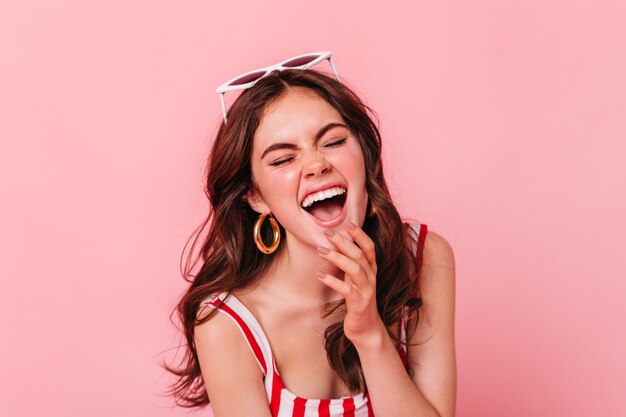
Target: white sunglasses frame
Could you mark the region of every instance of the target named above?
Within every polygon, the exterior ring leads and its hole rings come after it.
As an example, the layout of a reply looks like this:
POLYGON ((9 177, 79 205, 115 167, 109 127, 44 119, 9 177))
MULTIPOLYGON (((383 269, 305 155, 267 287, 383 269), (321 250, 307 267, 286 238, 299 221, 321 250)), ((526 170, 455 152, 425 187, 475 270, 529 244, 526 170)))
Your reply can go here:
POLYGON ((285 60, 279 63, 262 68, 256 69, 237 76, 217 87, 216 91, 220 96, 221 105, 225 124, 227 121, 227 115, 225 101, 224 97, 226 92, 248 89, 261 79, 265 77, 275 70, 281 71, 287 69, 299 69, 304 70, 312 67, 327 59, 337 80, 340 81, 338 73, 331 59, 332 52, 328 51, 322 51, 298 55, 285 60), (254 80, 245 84, 231 85, 230 84, 235 81, 250 74, 252 74, 264 71, 266 73, 254 80), (301 58, 312 56, 317 54, 317 58, 303 65, 286 67, 284 64, 301 58))

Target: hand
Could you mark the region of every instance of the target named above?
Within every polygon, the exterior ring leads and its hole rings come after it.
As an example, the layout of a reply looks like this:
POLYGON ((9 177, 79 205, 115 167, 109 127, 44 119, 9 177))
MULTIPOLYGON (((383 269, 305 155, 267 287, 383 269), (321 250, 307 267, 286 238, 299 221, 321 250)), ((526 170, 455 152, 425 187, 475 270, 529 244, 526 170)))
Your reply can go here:
POLYGON ((377 343, 386 332, 384 325, 378 313, 376 301, 376 278, 377 268, 374 242, 370 238, 362 229, 357 227, 353 223, 348 223, 347 232, 353 238, 354 242, 343 236, 328 229, 324 231, 326 237, 338 250, 333 250, 323 247, 318 248, 319 255, 330 261, 345 273, 343 280, 326 273, 318 272, 318 276, 323 283, 343 296, 346 301, 347 311, 344 321, 344 332, 346 336, 357 348, 362 345, 377 343))

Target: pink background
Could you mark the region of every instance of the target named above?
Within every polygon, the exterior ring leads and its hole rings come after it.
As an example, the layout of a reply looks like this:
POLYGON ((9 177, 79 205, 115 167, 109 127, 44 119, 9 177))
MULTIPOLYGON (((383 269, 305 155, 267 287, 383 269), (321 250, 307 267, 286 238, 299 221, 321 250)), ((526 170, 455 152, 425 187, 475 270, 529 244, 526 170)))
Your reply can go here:
POLYGON ((179 272, 179 257, 186 239, 207 211, 201 181, 209 140, 221 116, 216 86, 236 74, 305 52, 332 49, 340 75, 380 114, 388 179, 403 214, 422 220, 449 240, 456 252, 458 299, 457 322, 459 375, 458 416, 626 416, 625 238, 626 226, 626 4, 623 0, 441 1, 324 1, 303 5, 299 2, 117 1, 102 2, 67 1, 3 2, 0 6, 0 244, 1 306, 0 416, 184 416, 196 413, 172 408, 169 400, 158 395, 170 378, 158 367, 158 360, 171 357, 179 338, 167 317, 185 286, 179 272))

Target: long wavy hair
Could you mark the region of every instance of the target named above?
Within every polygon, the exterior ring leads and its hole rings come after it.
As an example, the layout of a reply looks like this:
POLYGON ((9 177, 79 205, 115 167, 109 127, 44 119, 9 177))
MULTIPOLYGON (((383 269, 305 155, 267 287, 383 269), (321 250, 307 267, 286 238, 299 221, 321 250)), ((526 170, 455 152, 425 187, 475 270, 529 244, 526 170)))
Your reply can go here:
MULTIPOLYGON (((247 203, 246 194, 253 186, 251 167, 251 154, 254 134, 266 107, 294 87, 306 88, 326 101, 339 112, 345 123, 359 141, 364 156, 366 173, 366 189, 369 196, 368 213, 376 213, 365 218, 363 229, 375 243, 378 270, 376 295, 379 314, 388 329, 400 320, 402 314, 412 314, 416 317, 421 303, 417 283, 419 272, 415 254, 418 243, 403 221, 394 205, 384 178, 381 156, 381 137, 374 112, 346 85, 323 73, 312 70, 283 70, 269 74, 239 96, 228 111, 228 122, 220 124, 209 158, 206 173, 206 194, 211 205, 207 218, 194 232, 187 243, 194 239, 183 267, 182 262, 187 244, 181 257, 181 269, 183 276, 190 284, 171 315, 177 314, 186 340, 185 353, 177 369, 163 362, 162 366, 177 377, 166 393, 175 398, 177 404, 184 407, 195 407, 207 405, 209 401, 203 382, 194 339, 194 328, 212 318, 216 310, 200 318, 199 309, 203 301, 213 294, 224 292, 228 293, 248 287, 265 272, 280 250, 271 255, 262 254, 256 247, 251 237, 253 227, 258 215, 247 203), (195 248, 201 240, 201 247, 197 254, 195 248), (197 273, 192 273, 199 263, 201 267, 197 273), (201 237, 207 228, 206 237, 201 237)), ((338 321, 325 329, 324 344, 330 365, 353 393, 367 389, 357 350, 343 332, 343 321, 338 321)), ((326 307, 326 317, 338 308, 345 307, 345 300, 326 307)), ((400 342, 396 334, 388 332, 399 348, 400 342)), ((414 332, 417 322, 412 319, 410 333, 414 332)))

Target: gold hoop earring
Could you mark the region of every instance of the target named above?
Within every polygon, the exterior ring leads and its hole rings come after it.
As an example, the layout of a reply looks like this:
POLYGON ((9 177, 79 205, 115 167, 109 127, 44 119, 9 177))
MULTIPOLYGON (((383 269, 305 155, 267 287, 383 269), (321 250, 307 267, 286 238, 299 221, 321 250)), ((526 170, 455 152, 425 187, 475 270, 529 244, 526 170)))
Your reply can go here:
POLYGON ((268 213, 261 213, 255 223, 253 233, 254 237, 254 241, 257 247, 262 253, 266 254, 270 254, 276 251, 279 245, 280 241, 280 229, 277 222, 270 212, 269 215, 269 219, 270 223, 273 233, 273 241, 269 247, 265 245, 262 239, 261 228, 263 223, 265 219, 268 215, 268 213))

